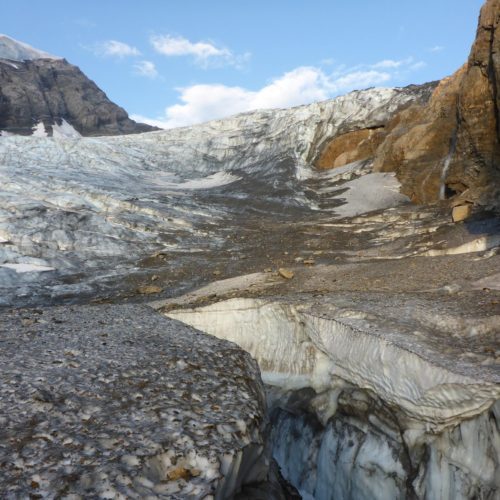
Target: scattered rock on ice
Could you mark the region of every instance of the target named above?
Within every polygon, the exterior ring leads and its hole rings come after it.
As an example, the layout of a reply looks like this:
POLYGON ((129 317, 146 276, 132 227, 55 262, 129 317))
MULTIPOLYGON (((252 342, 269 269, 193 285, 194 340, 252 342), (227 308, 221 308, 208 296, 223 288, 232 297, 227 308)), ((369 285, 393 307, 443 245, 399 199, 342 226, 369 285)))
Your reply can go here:
POLYGON ((50 308, 42 310, 17 310, 0 314, 1 371, 0 378, 0 497, 5 498, 72 496, 110 498, 206 498, 208 494, 220 498, 231 498, 247 483, 266 482, 269 474, 269 455, 264 441, 265 411, 264 395, 257 366, 250 356, 233 344, 205 335, 177 322, 168 320, 144 306, 77 306, 69 308, 50 308))

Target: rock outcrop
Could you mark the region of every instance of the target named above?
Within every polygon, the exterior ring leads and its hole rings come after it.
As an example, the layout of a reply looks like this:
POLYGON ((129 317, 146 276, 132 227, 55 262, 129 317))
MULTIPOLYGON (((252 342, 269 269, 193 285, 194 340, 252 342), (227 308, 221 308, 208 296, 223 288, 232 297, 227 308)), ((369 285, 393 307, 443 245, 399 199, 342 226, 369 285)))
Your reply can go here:
POLYGON ((385 126, 370 128, 365 128, 345 133, 334 138, 327 146, 316 163, 316 167, 320 169, 338 168, 351 163, 367 159, 374 156, 379 146, 386 137, 385 126))
POLYGON ((374 157, 379 147, 386 138, 390 130, 389 123, 404 110, 412 106, 423 106, 427 104, 438 82, 431 82, 421 85, 411 85, 399 90, 414 96, 411 101, 395 103, 383 111, 374 112, 367 120, 362 122, 351 120, 331 134, 328 141, 318 143, 314 156, 309 159, 317 169, 326 169, 337 168, 357 161, 366 160, 374 157))
POLYGON ((157 128, 131 120, 126 111, 109 100, 104 92, 85 76, 78 67, 72 65, 63 59, 56 58, 1 35, 0 40, 0 135, 12 134, 31 135, 38 125, 39 132, 52 136, 55 128, 63 127, 63 132, 76 132, 84 136, 93 136, 130 134, 157 130, 157 128))
POLYGON ((321 167, 336 167, 342 164, 342 155, 337 156, 331 163, 331 151, 344 149, 343 155, 350 161, 369 156, 374 158, 374 171, 395 171, 402 184, 402 192, 418 203, 428 203, 453 198, 453 203, 472 202, 488 206, 497 206, 500 202, 500 120, 499 116, 500 100, 500 38, 497 31, 500 15, 500 1, 488 0, 481 11, 476 38, 467 63, 452 76, 441 81, 428 103, 416 103, 400 112, 386 124, 383 134, 358 134, 356 143, 353 136, 335 138, 325 149, 317 164, 321 167))

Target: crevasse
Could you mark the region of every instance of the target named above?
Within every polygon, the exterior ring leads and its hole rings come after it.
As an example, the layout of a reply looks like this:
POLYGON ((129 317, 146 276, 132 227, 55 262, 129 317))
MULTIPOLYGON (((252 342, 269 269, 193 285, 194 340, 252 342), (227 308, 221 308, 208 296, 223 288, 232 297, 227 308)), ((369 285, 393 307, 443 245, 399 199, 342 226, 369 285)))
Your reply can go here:
POLYGON ((285 478, 297 488, 304 498, 330 499, 339 498, 417 498, 439 499, 494 498, 500 486, 500 408, 498 383, 463 365, 454 370, 434 352, 414 348, 383 331, 366 329, 366 321, 356 317, 336 319, 316 314, 307 306, 283 300, 247 299, 231 299, 204 307, 171 311, 167 314, 212 335, 235 342, 254 356, 261 369, 263 379, 268 386, 274 455, 285 478))

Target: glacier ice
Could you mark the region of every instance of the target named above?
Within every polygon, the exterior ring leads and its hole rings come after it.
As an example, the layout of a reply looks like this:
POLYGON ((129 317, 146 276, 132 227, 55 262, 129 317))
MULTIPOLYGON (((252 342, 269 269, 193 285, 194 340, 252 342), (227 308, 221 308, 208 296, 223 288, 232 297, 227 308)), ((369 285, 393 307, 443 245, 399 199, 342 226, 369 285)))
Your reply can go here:
MULTIPOLYGON (((358 127, 379 126, 396 110, 419 97, 413 89, 369 89, 327 101, 290 109, 256 111, 191 127, 127 136, 89 138, 79 137, 66 122, 54 127, 54 137, 47 137, 43 124, 38 124, 34 136, 1 136, 0 141, 0 230, 0 264, 31 264, 33 259, 40 259, 39 264, 55 268, 56 272, 40 281, 24 282, 34 300, 52 300, 72 295, 81 296, 87 288, 94 294, 112 287, 113 275, 140 273, 141 258, 162 253, 185 255, 195 250, 201 253, 199 260, 213 258, 230 235, 247 226, 250 230, 265 217, 272 226, 277 218, 310 219, 313 211, 319 215, 343 203, 356 213, 401 204, 405 199, 395 192, 396 184, 384 174, 380 185, 390 182, 384 196, 364 205, 344 194, 351 186, 338 190, 338 177, 330 180, 310 167, 326 141, 336 134, 358 127), (329 185, 333 187, 329 194, 322 191, 329 185)), ((20 303, 20 281, 13 288, 14 276, 0 271, 3 303, 20 303)), ((184 264, 172 257, 171 268, 179 268, 184 264)), ((369 173, 367 169, 355 172, 369 173)))
MULTIPOLYGON (((383 304, 378 321, 368 306, 349 313, 340 310, 333 297, 326 307, 310 304, 310 300, 235 298, 200 307, 175 309, 164 314, 220 338, 232 341, 252 354, 259 364, 263 379, 270 389, 270 405, 272 409, 274 455, 285 477, 307 498, 327 499, 344 498, 355 499, 417 498, 440 499, 494 498, 500 484, 500 429, 499 425, 500 395, 499 375, 495 367, 460 362, 445 350, 434 345, 433 329, 440 324, 432 311, 416 310, 411 323, 405 318, 394 331, 393 321, 383 304), (421 336, 427 330, 429 341, 421 336)), ((455 319, 455 328, 468 328, 466 321, 455 319)), ((397 312, 404 309, 399 305, 394 305, 397 312)))

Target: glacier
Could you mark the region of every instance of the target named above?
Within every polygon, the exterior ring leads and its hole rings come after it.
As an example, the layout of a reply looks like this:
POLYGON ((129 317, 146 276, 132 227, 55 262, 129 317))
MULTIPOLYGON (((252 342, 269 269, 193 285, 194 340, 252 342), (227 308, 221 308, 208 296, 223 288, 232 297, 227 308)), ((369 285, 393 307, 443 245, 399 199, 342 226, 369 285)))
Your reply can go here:
MULTIPOLYGON (((336 134, 358 127, 378 126, 397 110, 429 93, 429 89, 424 86, 402 89, 375 89, 360 91, 332 100, 290 109, 256 111, 221 120, 190 127, 137 135, 93 138, 76 137, 63 123, 53 136, 0 136, 0 264, 22 264, 55 268, 53 273, 15 275, 7 267, 0 268, 0 304, 26 304, 33 300, 62 301, 105 294, 122 286, 125 275, 138 277, 127 287, 134 288, 144 272, 143 260, 149 256, 168 255, 170 260, 167 270, 178 269, 196 252, 198 263, 210 259, 223 249, 229 235, 251 231, 264 219, 289 221, 310 220, 342 204, 342 195, 349 187, 339 188, 337 179, 316 171, 310 166, 326 141, 336 134), (334 187, 330 193, 323 192, 330 185, 334 187)), ((359 166, 350 171, 366 173, 380 187, 379 194, 369 203, 352 200, 353 213, 399 205, 407 200, 397 193, 397 183, 391 174, 372 174, 359 166)), ((184 279, 185 287, 200 283, 191 281, 184 279)), ((181 279, 176 275, 172 281, 179 283, 181 279)))
MULTIPOLYGON (((266 386, 269 412, 269 441, 282 474, 305 498, 424 498, 428 499, 497 498, 500 476, 498 307, 497 294, 500 222, 487 214, 465 224, 453 224, 444 206, 416 207, 400 191, 395 174, 373 172, 370 158, 321 172, 312 167, 325 146, 335 136, 362 128, 382 127, 395 112, 428 95, 430 86, 399 89, 368 89, 332 100, 285 110, 260 110, 191 127, 130 136, 79 138, 65 124, 50 138, 43 131, 30 137, 0 136, 0 308, 95 302, 145 302, 162 313, 216 337, 236 343, 255 358, 266 386), (276 271, 288 268, 288 280, 276 271)), ((220 497, 247 479, 243 477, 252 460, 252 449, 248 456, 220 462, 227 480, 220 497)), ((165 463, 153 463, 155 472, 165 463)))

